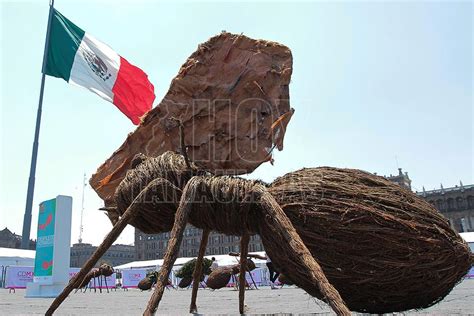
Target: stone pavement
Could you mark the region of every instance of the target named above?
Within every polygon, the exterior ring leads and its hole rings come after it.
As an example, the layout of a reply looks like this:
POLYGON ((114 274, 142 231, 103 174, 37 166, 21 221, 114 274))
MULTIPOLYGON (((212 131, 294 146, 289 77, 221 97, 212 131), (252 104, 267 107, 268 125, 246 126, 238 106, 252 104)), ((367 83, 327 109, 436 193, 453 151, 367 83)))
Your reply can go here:
MULTIPOLYGON (((132 289, 128 291, 121 290, 99 293, 90 292, 71 294, 55 315, 141 315, 152 292, 142 292, 132 289)), ((246 291, 246 304, 248 308, 248 314, 304 314, 331 315, 329 307, 325 304, 314 299, 298 288, 288 287, 277 290, 272 290, 267 287, 263 287, 259 290, 246 291)), ((424 311, 402 313, 404 315, 463 315, 474 314, 474 279, 467 279, 460 284, 440 303, 424 311)), ((206 315, 238 315, 238 292, 231 289, 225 289, 214 291, 200 289, 198 295, 198 304, 199 312, 206 315)), ((8 290, 0 289, 0 315, 21 315, 44 314, 53 299, 24 299, 25 290, 18 290, 14 293, 8 293, 8 290)), ((191 294, 191 290, 166 290, 158 311, 157 315, 189 315, 188 310, 191 294)))

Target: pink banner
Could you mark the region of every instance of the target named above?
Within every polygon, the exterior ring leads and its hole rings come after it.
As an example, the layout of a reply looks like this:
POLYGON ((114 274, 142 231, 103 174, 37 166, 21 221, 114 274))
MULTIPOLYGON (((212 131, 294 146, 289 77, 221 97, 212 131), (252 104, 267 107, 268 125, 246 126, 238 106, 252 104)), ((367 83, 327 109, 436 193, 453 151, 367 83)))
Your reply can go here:
MULTIPOLYGON (((116 286, 116 273, 113 273, 112 275, 105 278, 106 279, 106 283, 104 280, 104 278, 103 276, 99 278, 95 278, 95 282, 96 288, 115 288, 116 286)), ((90 285, 92 285, 93 287, 94 282, 92 279, 90 285)))
POLYGON ((142 269, 132 269, 128 270, 123 270, 121 271, 122 275, 122 288, 137 288, 139 281, 146 277, 146 270, 142 269))
MULTIPOLYGON (((116 285, 116 275, 114 272, 112 275, 106 278, 107 286, 107 288, 114 288, 116 285)), ((104 277, 101 277, 99 281, 99 278, 95 278, 95 287, 98 288, 106 288, 106 285, 104 281, 104 277)), ((70 268, 69 271, 69 279, 70 279, 76 275, 81 269, 82 268, 70 268)), ((89 284, 88 287, 94 287, 94 279, 92 279, 89 284)))
MULTIPOLYGON (((263 274, 265 270, 260 268, 257 268, 250 272, 250 273, 246 273, 246 280, 249 285, 253 285, 254 281, 257 286, 263 285, 264 281, 263 280, 263 274), (250 276, 251 272, 252 277, 250 276), (252 280, 253 277, 253 281, 252 280)), ((235 282, 234 284, 233 279, 232 277, 227 285, 227 287, 231 287, 235 286, 235 282)), ((237 275, 233 277, 235 281, 238 281, 239 276, 237 275)))
POLYGON ((466 278, 474 278, 474 267, 471 267, 471 268, 467 275, 466 274, 466 278))
POLYGON ((5 284, 5 288, 10 288, 21 289, 26 288, 27 283, 33 282, 34 271, 33 267, 10 266, 7 268, 5 284))
POLYGON ((76 275, 80 270, 80 268, 69 268, 69 279, 70 279, 76 275))

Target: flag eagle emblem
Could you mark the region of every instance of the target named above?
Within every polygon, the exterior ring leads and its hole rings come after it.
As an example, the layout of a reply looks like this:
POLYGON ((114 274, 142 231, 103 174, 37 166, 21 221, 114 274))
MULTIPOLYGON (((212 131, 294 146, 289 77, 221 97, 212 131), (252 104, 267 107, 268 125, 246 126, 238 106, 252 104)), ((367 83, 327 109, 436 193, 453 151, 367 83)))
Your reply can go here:
POLYGON ((84 49, 83 54, 84 58, 89 66, 93 72, 103 80, 105 81, 111 77, 111 75, 108 71, 107 65, 104 62, 99 56, 92 51, 87 49, 84 49))

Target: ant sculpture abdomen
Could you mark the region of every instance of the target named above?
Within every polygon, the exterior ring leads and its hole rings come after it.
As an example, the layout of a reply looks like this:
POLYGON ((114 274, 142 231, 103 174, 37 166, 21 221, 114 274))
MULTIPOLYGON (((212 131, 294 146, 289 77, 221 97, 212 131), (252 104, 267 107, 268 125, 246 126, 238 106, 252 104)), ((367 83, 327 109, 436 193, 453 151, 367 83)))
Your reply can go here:
MULTIPOLYGON (((443 299, 464 276, 474 262, 474 257, 465 242, 450 226, 449 221, 429 203, 409 190, 384 178, 359 170, 322 167, 305 169, 289 173, 275 180, 269 187, 269 191, 288 217, 305 244, 321 266, 330 283, 338 290, 349 309, 355 311, 381 314, 429 307, 443 299)), ((297 278, 289 271, 284 275, 300 287, 308 278, 297 278)), ((264 247, 271 258, 283 255, 271 248, 264 247)), ((313 285, 308 293, 321 299, 317 287, 313 285)))

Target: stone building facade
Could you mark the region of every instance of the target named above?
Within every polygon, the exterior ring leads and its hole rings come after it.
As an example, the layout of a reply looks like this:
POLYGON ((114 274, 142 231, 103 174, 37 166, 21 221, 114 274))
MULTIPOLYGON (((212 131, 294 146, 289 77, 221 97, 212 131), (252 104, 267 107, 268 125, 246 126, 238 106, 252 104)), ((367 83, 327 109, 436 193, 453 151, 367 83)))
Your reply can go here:
MULTIPOLYGON (((135 242, 136 256, 137 260, 145 260, 162 259, 165 253, 170 233, 152 234, 146 234, 135 228, 135 242)), ((206 255, 218 255, 227 254, 230 252, 238 252, 240 248, 240 237, 236 236, 228 236, 214 232, 210 232, 209 238, 206 250, 206 255)), ((185 230, 179 253, 179 257, 196 257, 198 253, 200 243, 202 236, 202 230, 189 225, 185 230)), ((263 251, 264 249, 259 235, 250 236, 249 248, 249 252, 263 251)))
MULTIPOLYGON (((115 266, 123 264, 130 262, 135 261, 135 247, 128 245, 117 244, 111 246, 101 258, 96 265, 96 267, 102 263, 106 263, 115 266)), ((92 245, 88 243, 74 243, 70 250, 70 267, 82 267, 85 262, 89 259, 97 247, 92 245)))
MULTIPOLYGON (((452 228, 459 232, 474 232, 474 185, 463 185, 461 181, 460 184, 449 188, 444 188, 441 184, 440 189, 427 191, 423 188, 423 192, 414 192, 419 196, 425 199, 430 203, 448 219, 452 228)), ((403 173, 400 167, 398 175, 394 175, 386 176, 387 179, 411 190, 411 181, 407 172, 403 173)))
POLYGON ((411 190, 411 182, 412 182, 408 175, 408 172, 402 172, 402 168, 398 168, 398 175, 394 175, 390 174, 390 176, 386 176, 384 177, 391 181, 398 184, 403 187, 407 188, 407 189, 411 190))
POLYGON ((461 184, 449 188, 445 188, 441 185, 440 189, 426 191, 424 188, 422 192, 417 192, 417 195, 422 197, 438 209, 449 221, 453 229, 459 232, 474 232, 474 185, 465 185, 461 184))
MULTIPOLYGON (((21 247, 21 239, 22 239, 21 235, 18 235, 13 232, 11 232, 6 226, 4 229, 0 231, 0 247, 9 248, 15 248, 20 249, 21 247)), ((28 249, 33 250, 36 248, 36 241, 30 239, 29 245, 28 249)))

